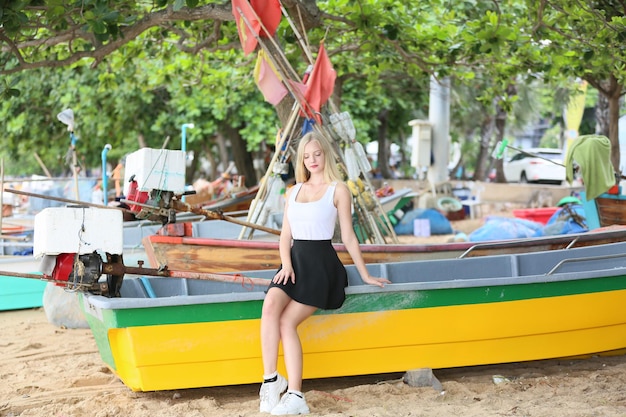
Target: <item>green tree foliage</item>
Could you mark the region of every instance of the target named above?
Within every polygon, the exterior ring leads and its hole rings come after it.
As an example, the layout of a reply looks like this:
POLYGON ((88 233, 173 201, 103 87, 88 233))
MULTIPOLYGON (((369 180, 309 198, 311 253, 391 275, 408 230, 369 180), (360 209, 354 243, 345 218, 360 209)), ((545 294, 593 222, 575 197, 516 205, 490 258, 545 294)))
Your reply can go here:
POLYGON ((619 101, 626 91, 624 87, 626 80, 626 52, 624 45, 626 38, 626 9, 623 3, 611 0, 584 1, 580 0, 542 0, 528 2, 529 13, 534 24, 530 28, 533 38, 541 47, 542 55, 532 62, 532 66, 547 78, 578 77, 585 80, 607 98, 609 103, 609 130, 608 135, 612 143, 612 162, 615 168, 620 166, 618 135, 619 101))
MULTIPOLYGON (((43 142, 62 143, 64 134, 53 116, 65 106, 75 108, 84 152, 97 160, 102 145, 108 142, 121 151, 134 149, 141 134, 149 146, 159 147, 170 136, 169 146, 175 148, 182 123, 193 122, 197 127, 189 131, 189 148, 199 153, 213 148, 215 139, 223 134, 230 142, 244 138, 252 152, 263 142, 271 142, 291 103, 282 103, 274 109, 263 101, 251 77, 255 57, 242 55, 229 2, 182 0, 139 2, 135 0, 52 0, 47 2, 6 0, 0 10, 0 86, 2 130, 9 139, 8 151, 16 158, 43 142)), ((335 99, 342 109, 352 112, 362 142, 383 138, 401 143, 408 132, 407 121, 426 114, 429 76, 451 77, 455 85, 465 84, 473 90, 471 107, 478 101, 484 118, 465 118, 472 123, 452 133, 459 138, 487 123, 487 119, 511 114, 518 99, 519 85, 537 79, 559 82, 574 75, 586 79, 602 92, 614 94, 623 83, 623 11, 611 0, 590 2, 557 0, 495 2, 432 0, 424 3, 393 0, 329 1, 283 0, 292 22, 283 19, 275 39, 297 73, 302 75, 310 60, 303 50, 315 53, 322 38, 339 75, 335 99)), ((65 149, 46 149, 47 163, 55 160, 65 149)), ((479 160, 488 156, 490 143, 481 143, 479 160)))

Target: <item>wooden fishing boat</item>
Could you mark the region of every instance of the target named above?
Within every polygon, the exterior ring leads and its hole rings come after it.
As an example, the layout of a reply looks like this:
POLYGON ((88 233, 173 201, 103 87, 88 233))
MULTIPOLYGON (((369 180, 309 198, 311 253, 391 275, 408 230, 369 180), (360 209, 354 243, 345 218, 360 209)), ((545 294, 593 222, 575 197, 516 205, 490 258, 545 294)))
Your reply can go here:
POLYGON ((233 194, 227 197, 213 200, 201 204, 201 207, 206 210, 226 212, 240 212, 249 210, 252 201, 258 192, 259 186, 255 184, 255 186, 233 194))
MULTIPOLYGON (((42 307, 44 291, 46 287, 46 281, 23 279, 18 276, 22 273, 31 274, 39 274, 41 261, 32 255, 33 247, 32 235, 33 231, 32 223, 33 219, 18 219, 31 225, 20 228, 11 229, 14 238, 27 233, 26 239, 9 239, 10 235, 3 235, 0 241, 3 245, 0 255, 0 271, 4 271, 8 274, 0 274, 0 311, 42 307), (26 255, 12 255, 17 251, 30 253, 26 255), (17 275, 9 275, 13 272, 17 275)), ((141 244, 141 238, 158 232, 162 225, 147 221, 124 222, 123 232, 124 248, 123 256, 128 264, 134 265, 145 259, 145 252, 141 244)), ((199 215, 194 217, 183 215, 182 220, 199 219, 199 215)))
MULTIPOLYGON (((43 294, 46 284, 42 281, 21 279, 13 276, 0 275, 0 311, 41 307, 43 304, 43 294)), ((37 272, 39 264, 32 256, 2 256, 0 259, 0 270, 9 271, 31 273, 37 272)))
MULTIPOLYGON (((280 267, 280 261, 277 240, 241 240, 226 238, 210 238, 179 236, 148 235, 142 239, 147 261, 154 268, 166 266, 171 269, 201 272, 221 272, 237 270, 270 269, 280 267)), ((366 263, 400 262, 427 259, 439 259, 461 257, 472 257, 490 255, 533 252, 587 246, 626 241, 626 226, 596 230, 592 232, 479 243, 473 242, 456 242, 436 244, 388 244, 378 245, 364 244, 360 246, 366 263)), ((334 244, 343 264, 351 264, 352 260, 343 244, 334 244)), ((222 230, 230 230, 227 223, 222 230)), ((220 224, 211 222, 211 226, 220 224)), ((227 232, 220 235, 226 236, 227 232)))
MULTIPOLYGON (((572 249, 470 258, 371 264, 367 266, 372 275, 389 278, 392 283, 382 288, 363 285, 353 265, 348 267, 349 283, 346 301, 339 310, 319 311, 301 325, 300 332, 304 355, 304 379, 406 371, 415 368, 446 368, 525 361, 603 353, 626 348, 626 242, 572 249)), ((240 272, 228 282, 174 278, 125 278, 119 299, 81 293, 81 303, 103 360, 130 389, 137 391, 163 390, 251 383, 258 383, 263 371, 259 336, 260 316, 266 281, 274 274, 273 270, 240 272)))
POLYGON ((587 201, 584 193, 581 193, 581 199, 586 216, 587 223, 590 229, 615 225, 626 225, 626 195, 604 193, 594 199, 587 201))
MULTIPOLYGON (((29 273, 37 272, 39 263, 32 255, 32 219, 26 218, 12 218, 10 222, 3 222, 0 238, 0 270, 29 273)), ((45 286, 45 282, 20 279, 13 276, 0 274, 0 311, 41 307, 43 303, 43 293, 45 286)))

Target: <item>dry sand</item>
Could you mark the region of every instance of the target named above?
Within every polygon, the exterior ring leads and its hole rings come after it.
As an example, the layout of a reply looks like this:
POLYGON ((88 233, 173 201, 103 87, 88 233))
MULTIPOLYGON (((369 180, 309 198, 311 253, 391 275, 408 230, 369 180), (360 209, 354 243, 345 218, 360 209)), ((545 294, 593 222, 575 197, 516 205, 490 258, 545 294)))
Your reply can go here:
MULTIPOLYGON (((568 359, 439 370, 433 371, 443 386, 443 393, 428 387, 415 388, 402 383, 402 373, 305 381, 303 388, 313 415, 342 417, 403 416, 542 416, 626 416, 626 356, 608 356, 582 359, 568 359)), ((0 324, 3 336, 0 342, 0 416, 83 417, 103 417, 124 416, 131 417, 262 416, 258 411, 258 385, 252 385, 153 392, 131 392, 101 361, 90 329, 59 329, 48 322, 42 309, 0 312, 0 324)))
MULTIPOLYGON (((556 417, 609 416, 626 416, 626 356, 604 356, 437 370, 433 372, 443 386, 443 393, 428 387, 415 388, 402 383, 403 373, 327 379, 305 380, 303 388, 313 415, 342 417, 403 416, 439 417, 444 416, 552 416, 556 417)), ((91 330, 58 328, 48 322, 43 309, 0 312, 0 417, 28 416, 55 417, 136 417, 263 416, 258 411, 258 384, 156 392, 131 392, 101 361, 91 330)), ((482 224, 482 220, 467 220, 453 223, 453 229, 469 232, 482 224)), ((451 236, 434 236, 427 241, 446 241, 451 236)), ((419 241, 425 238, 402 237, 406 241, 419 241)))

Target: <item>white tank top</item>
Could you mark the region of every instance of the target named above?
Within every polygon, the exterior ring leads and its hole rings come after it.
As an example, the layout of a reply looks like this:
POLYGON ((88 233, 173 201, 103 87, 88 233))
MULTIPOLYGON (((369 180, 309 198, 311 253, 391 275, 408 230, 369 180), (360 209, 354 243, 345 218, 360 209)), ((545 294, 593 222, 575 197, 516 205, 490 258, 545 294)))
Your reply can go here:
POLYGON ((293 239, 298 240, 331 240, 333 236, 337 217, 337 209, 334 204, 334 194, 336 183, 332 183, 328 186, 326 191, 322 198, 316 201, 301 203, 296 201, 296 197, 302 186, 302 183, 297 183, 293 188, 289 197, 287 217, 291 230, 293 239))

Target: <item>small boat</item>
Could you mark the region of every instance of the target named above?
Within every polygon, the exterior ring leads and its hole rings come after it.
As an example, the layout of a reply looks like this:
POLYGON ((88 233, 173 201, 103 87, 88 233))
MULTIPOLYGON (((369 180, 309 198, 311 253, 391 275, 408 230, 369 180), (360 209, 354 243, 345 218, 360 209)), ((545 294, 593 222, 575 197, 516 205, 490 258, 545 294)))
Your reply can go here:
POLYGON ((590 229, 615 225, 626 225, 626 195, 620 194, 614 194, 604 193, 593 199, 587 201, 584 193, 581 193, 581 199, 585 211, 587 223, 590 229))
MULTIPOLYGON (((2 233, 0 237, 0 271, 12 271, 20 273, 32 273, 37 272, 39 263, 32 255, 32 219, 25 219, 19 218, 2 224, 2 233)), ((42 307, 43 303, 43 294, 46 282, 20 279, 9 275, 0 275, 0 311, 42 307)))
POLYGON ((228 197, 209 201, 208 203, 202 204, 202 208, 206 210, 226 212, 240 212, 249 210, 250 206, 258 191, 259 187, 260 186, 256 185, 255 186, 233 194, 228 197))
MULTIPOLYGON (((397 372, 418 368, 436 369, 537 360, 613 352, 626 346, 626 242, 580 248, 469 258, 368 264, 371 275, 388 278, 393 283, 381 288, 363 285, 354 266, 347 266, 349 282, 345 304, 338 310, 317 312, 300 326, 306 379, 397 372)), ((83 291, 79 296, 102 359, 127 387, 135 391, 147 391, 257 383, 263 372, 259 328, 265 285, 274 273, 273 269, 235 273, 229 282, 179 278, 157 278, 137 277, 124 280, 120 297, 109 298, 83 291)))
MULTIPOLYGON (((42 281, 20 278, 18 274, 40 274, 41 260, 34 257, 32 236, 33 232, 32 224, 20 228, 13 226, 11 235, 3 235, 0 239, 0 271, 4 271, 8 274, 0 274, 0 311, 42 307, 46 282, 42 281)), ((164 226, 147 221, 124 222, 123 232, 124 240, 124 259, 130 264, 135 264, 145 259, 145 252, 141 244, 141 237, 157 233, 164 226)), ((200 218, 183 214, 181 218, 187 221, 200 218)), ((19 219, 25 223, 32 223, 33 219, 19 219)))
MULTIPOLYGON (((154 268, 166 266, 171 269, 201 272, 224 272, 236 270, 277 269, 280 265, 280 261, 277 240, 239 240, 226 237, 236 226, 221 222, 223 232, 219 235, 215 227, 221 224, 214 221, 196 225, 195 235, 205 236, 210 234, 206 228, 211 226, 210 235, 219 237, 206 238, 202 237, 184 236, 146 235, 142 238, 143 245, 149 265, 154 268)), ((626 241, 626 226, 601 229, 590 232, 478 243, 474 242, 456 242, 436 244, 385 244, 379 245, 365 244, 359 245, 366 263, 400 262, 430 259, 437 259, 531 252, 596 245, 626 241)), ((351 264, 352 260, 343 244, 334 244, 341 260, 345 264, 351 264)))
MULTIPOLYGON (((43 306, 43 295, 46 284, 44 281, 30 280, 21 279, 14 276, 0 275, 0 311, 35 308, 43 306)), ((12 256, 0 256, 0 270, 18 272, 33 273, 38 271, 39 262, 34 259, 33 256, 22 256, 18 255, 12 256)))

